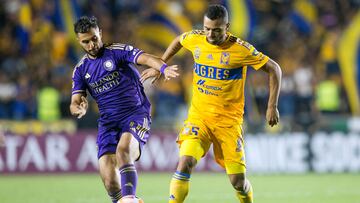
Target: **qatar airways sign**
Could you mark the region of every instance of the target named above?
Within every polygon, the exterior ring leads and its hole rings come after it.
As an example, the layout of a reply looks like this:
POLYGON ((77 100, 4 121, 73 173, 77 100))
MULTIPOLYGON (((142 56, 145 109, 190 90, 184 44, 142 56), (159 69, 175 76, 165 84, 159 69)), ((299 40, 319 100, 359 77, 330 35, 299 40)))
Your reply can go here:
MULTIPOLYGON (((316 133, 311 136, 304 133, 291 133, 279 135, 270 135, 264 134, 250 135, 246 136, 246 155, 248 171, 251 173, 302 173, 311 171, 320 172, 360 172, 360 134, 347 134, 334 132, 329 134, 325 133, 316 133)), ((52 134, 40 136, 22 136, 6 135, 6 146, 0 149, 0 173, 4 174, 21 173, 44 173, 89 172, 96 172, 98 168, 96 141, 96 131, 80 132, 76 135, 52 134)), ((139 171, 174 171, 178 160, 178 147, 175 141, 177 134, 153 133, 148 143, 145 146, 140 161, 137 162, 137 167, 139 171)), ((204 171, 223 171, 213 160, 213 153, 211 149, 206 157, 200 161, 195 170, 204 171)))

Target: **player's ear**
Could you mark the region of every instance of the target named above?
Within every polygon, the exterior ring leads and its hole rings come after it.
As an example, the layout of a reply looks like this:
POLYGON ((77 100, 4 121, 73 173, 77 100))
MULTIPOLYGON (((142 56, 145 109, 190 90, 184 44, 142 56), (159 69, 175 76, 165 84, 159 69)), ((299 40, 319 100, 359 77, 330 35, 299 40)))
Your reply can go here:
POLYGON ((230 25, 230 23, 227 23, 226 26, 226 31, 229 31, 230 25))
POLYGON ((99 34, 102 39, 102 29, 99 29, 99 34))

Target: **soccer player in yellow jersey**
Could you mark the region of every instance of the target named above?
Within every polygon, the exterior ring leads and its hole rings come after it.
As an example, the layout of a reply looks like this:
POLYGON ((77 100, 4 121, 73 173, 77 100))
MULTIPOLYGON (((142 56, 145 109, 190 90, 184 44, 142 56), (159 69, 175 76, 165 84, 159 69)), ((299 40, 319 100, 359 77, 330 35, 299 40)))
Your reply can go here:
MULTIPOLYGON (((220 5, 210 5, 204 16, 204 30, 187 32, 177 37, 168 47, 162 58, 166 62, 183 47, 192 52, 195 64, 193 71, 193 95, 188 117, 180 133, 177 141, 180 147, 180 157, 177 169, 171 181, 169 203, 183 203, 188 193, 190 175, 192 170, 198 161, 206 154, 211 144, 213 144, 214 155, 217 163, 224 167, 235 190, 240 203, 253 203, 252 187, 246 175, 243 133, 242 127, 244 108, 244 88, 247 69, 250 65, 256 70, 261 69, 269 74, 270 93, 266 115, 267 122, 271 127, 279 123, 279 113, 277 108, 281 79, 281 70, 278 64, 265 55, 258 51, 251 45, 228 32, 229 26, 227 9, 220 5)), ((142 73, 144 78, 156 75, 154 70, 142 73)))

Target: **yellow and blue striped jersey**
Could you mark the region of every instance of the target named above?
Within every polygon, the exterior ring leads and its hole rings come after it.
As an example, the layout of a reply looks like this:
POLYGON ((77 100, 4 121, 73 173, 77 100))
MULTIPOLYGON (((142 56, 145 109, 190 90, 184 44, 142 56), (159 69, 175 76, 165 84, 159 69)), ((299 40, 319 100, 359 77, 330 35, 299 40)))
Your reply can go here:
POLYGON ((230 33, 227 33, 226 41, 219 45, 213 45, 207 42, 204 31, 196 30, 182 34, 180 38, 180 43, 187 49, 192 52, 194 60, 193 79, 193 95, 189 112, 189 118, 193 115, 199 116, 205 119, 221 124, 234 124, 243 122, 244 104, 244 89, 246 77, 247 67, 250 66, 257 70, 263 66, 269 59, 268 57, 255 49, 252 45, 234 36, 230 33))

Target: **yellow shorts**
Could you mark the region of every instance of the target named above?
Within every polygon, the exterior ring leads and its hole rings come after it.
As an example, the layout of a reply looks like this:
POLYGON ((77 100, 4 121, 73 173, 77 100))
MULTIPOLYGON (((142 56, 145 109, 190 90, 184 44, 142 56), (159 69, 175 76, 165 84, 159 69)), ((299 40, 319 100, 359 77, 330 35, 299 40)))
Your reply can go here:
POLYGON ((194 157, 198 162, 208 151, 212 143, 216 162, 221 166, 226 169, 227 174, 245 173, 246 171, 244 147, 244 142, 242 136, 242 129, 240 125, 226 126, 228 127, 218 126, 214 123, 198 118, 191 117, 184 122, 184 126, 179 134, 177 142, 180 146, 180 157, 185 155, 194 157))

